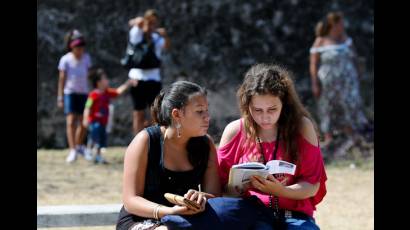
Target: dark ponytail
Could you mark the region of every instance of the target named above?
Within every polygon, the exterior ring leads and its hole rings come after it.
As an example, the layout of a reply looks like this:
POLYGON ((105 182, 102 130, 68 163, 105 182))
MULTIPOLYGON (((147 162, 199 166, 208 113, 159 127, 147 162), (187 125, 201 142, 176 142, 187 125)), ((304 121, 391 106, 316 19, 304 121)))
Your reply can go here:
MULTIPOLYGON (((181 109, 187 105, 191 97, 198 94, 206 96, 207 94, 206 90, 200 86, 194 83, 186 81, 178 81, 171 84, 167 89, 162 89, 158 96, 155 99, 151 107, 151 113, 154 123, 163 126, 168 126, 172 125, 172 118, 171 113, 173 108, 181 109)), ((206 170, 208 160, 209 156, 210 146, 209 140, 207 136, 201 136, 197 137, 191 137, 188 141, 186 148, 188 155, 188 159, 192 166, 196 168, 199 167, 201 172, 206 170)))
POLYGON ((74 30, 69 31, 64 37, 64 41, 65 47, 66 52, 70 52, 71 50, 70 46, 69 46, 74 30))
POLYGON ((160 118, 160 114, 162 102, 165 94, 165 91, 163 90, 162 89, 155 99, 151 107, 151 116, 154 122, 155 123, 159 125, 168 126, 168 124, 166 124, 160 120, 164 120, 160 118))

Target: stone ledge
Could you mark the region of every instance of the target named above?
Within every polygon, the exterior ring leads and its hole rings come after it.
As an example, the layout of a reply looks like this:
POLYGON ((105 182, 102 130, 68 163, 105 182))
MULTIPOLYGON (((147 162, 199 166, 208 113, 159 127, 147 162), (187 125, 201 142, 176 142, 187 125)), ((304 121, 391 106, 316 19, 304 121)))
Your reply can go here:
POLYGON ((94 226, 115 225, 118 217, 118 214, 121 208, 122 204, 108 204, 104 205, 72 205, 50 206, 45 206, 37 207, 37 227, 63 227, 86 226, 94 226))

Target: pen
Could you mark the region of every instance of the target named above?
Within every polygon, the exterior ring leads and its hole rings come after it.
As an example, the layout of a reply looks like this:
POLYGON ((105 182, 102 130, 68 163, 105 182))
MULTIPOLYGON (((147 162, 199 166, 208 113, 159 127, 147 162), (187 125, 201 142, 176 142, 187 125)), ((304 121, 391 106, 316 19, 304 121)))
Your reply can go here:
POLYGON ((201 193, 201 184, 198 184, 198 188, 200 193, 201 193))

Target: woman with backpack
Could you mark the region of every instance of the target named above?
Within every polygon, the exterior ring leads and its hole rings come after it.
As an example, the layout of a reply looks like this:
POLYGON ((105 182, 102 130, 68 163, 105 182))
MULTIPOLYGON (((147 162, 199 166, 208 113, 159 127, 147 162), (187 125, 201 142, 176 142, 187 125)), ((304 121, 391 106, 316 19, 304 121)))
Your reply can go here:
POLYGON ((129 45, 133 46, 135 52, 143 52, 136 64, 135 61, 130 68, 128 76, 132 80, 131 93, 133 104, 133 133, 136 134, 144 128, 145 118, 145 109, 149 107, 153 102, 155 98, 159 93, 162 88, 160 69, 162 52, 170 47, 170 41, 164 28, 157 28, 159 18, 157 13, 154 9, 150 9, 145 12, 144 17, 137 17, 129 21, 129 25, 132 27, 129 33, 129 45))

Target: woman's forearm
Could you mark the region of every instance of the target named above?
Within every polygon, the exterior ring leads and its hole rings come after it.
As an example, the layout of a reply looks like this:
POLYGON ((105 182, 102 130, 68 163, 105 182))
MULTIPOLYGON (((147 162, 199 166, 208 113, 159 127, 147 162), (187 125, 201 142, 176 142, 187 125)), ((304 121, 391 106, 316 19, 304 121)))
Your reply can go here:
POLYGON ((311 54, 310 59, 309 71, 310 73, 312 84, 314 84, 318 83, 318 76, 317 78, 318 73, 318 69, 319 55, 317 54, 311 54))
POLYGON ((170 39, 167 34, 164 38, 165 40, 164 45, 164 49, 167 50, 169 49, 171 45, 170 39))
MULTIPOLYGON (((152 218, 154 218, 154 213, 156 208, 159 204, 150 201, 140 196, 134 196, 134 197, 128 199, 128 200, 124 201, 124 206, 125 208, 128 212, 141 217, 152 218)), ((159 208, 158 213, 158 217, 162 217, 166 215, 172 214, 172 209, 171 207, 163 206, 163 205, 159 208)))
POLYGON ((116 89, 117 93, 120 95, 124 93, 128 88, 130 84, 128 81, 125 83, 124 83, 116 89))
POLYGON ((290 199, 297 200, 301 200, 314 196, 317 192, 319 188, 320 183, 319 182, 315 184, 311 184, 307 182, 301 182, 288 186, 286 186, 282 187, 281 191, 278 191, 278 196, 290 199))
POLYGON ((58 97, 61 98, 63 97, 63 93, 65 82, 66 76, 65 78, 65 73, 62 71, 61 70, 59 74, 58 89, 58 97))
POLYGON ((312 84, 317 84, 318 82, 318 77, 317 72, 318 74, 317 65, 315 64, 311 64, 310 67, 310 72, 311 80, 312 84))

